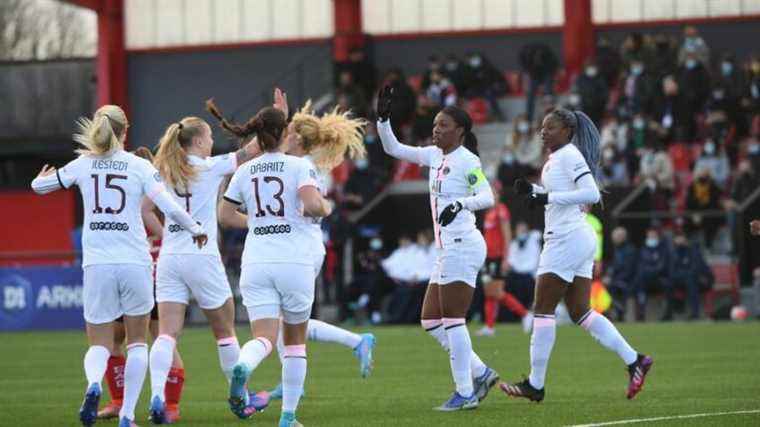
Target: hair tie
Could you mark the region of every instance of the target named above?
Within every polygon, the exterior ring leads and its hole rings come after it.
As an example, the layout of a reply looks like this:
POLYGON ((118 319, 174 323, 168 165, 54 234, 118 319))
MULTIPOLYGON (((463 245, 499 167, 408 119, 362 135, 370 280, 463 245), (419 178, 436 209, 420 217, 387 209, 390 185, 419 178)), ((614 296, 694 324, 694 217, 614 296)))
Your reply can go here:
POLYGON ((181 131, 184 127, 184 125, 180 122, 176 123, 178 124, 178 129, 181 131))

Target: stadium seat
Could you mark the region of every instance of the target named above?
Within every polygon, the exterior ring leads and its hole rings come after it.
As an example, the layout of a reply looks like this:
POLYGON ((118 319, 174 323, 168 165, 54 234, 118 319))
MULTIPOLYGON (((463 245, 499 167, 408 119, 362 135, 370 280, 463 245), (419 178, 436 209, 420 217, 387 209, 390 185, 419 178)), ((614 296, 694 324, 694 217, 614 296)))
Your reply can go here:
POLYGON ((524 96, 524 89, 522 77, 522 73, 520 71, 508 70, 504 72, 504 77, 508 85, 510 95, 520 96, 524 96))
POLYGON ((474 125, 483 124, 488 123, 489 111, 489 106, 487 101, 483 98, 473 98, 467 102, 466 110, 472 119, 474 125))
POLYGON ((567 92, 570 88, 571 82, 571 76, 567 73, 565 69, 560 69, 555 76, 554 88, 555 94, 563 94, 567 92))
POLYGON ((692 153, 686 145, 682 143, 674 143, 669 147, 668 152, 673 164, 674 168, 677 173, 691 170, 691 164, 693 160, 692 153))

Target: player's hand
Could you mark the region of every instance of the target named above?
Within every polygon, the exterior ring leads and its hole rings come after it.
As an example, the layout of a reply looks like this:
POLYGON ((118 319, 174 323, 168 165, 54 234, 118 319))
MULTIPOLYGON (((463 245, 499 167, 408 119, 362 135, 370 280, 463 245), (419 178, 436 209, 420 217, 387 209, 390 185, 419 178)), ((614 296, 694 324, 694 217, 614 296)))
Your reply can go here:
POLYGON ((390 116, 390 112, 392 99, 393 95, 393 89, 389 86, 384 86, 380 91, 378 95, 376 110, 379 121, 384 122, 388 120, 390 116))
POLYGON ((463 207, 461 203, 457 201, 447 206, 441 213, 438 218, 439 224, 444 227, 451 223, 457 215, 459 211, 461 211, 463 207))
POLYGON ((540 208, 548 204, 548 193, 533 193, 526 197, 526 201, 529 208, 532 209, 540 208))
POLYGON ((47 164, 45 164, 40 171, 37 176, 38 177, 43 177, 51 175, 55 173, 57 168, 53 167, 52 167, 47 164))
POLYGON ((203 248, 207 243, 208 242, 208 238, 207 234, 203 233, 205 234, 200 234, 192 237, 194 243, 196 243, 199 249, 203 248))
POLYGON ((526 196, 533 193, 533 188, 532 184, 523 178, 519 178, 513 183, 514 190, 517 194, 522 196, 526 196))
POLYGON ((750 222, 750 231, 752 235, 756 236, 760 235, 760 220, 757 219, 750 222))
POLYGON ((274 93, 274 102, 273 107, 283 112, 286 117, 286 121, 289 116, 289 110, 286 93, 279 88, 275 86, 274 93))

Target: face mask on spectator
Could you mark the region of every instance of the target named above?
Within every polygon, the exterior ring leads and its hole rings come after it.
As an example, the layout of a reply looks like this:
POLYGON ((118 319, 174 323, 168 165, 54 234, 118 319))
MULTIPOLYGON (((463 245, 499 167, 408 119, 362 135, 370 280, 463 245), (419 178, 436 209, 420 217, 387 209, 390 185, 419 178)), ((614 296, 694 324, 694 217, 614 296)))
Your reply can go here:
POLYGON ((658 245, 659 241, 659 239, 654 237, 648 237, 645 242, 646 246, 652 248, 656 247, 658 245))
POLYGON ((456 70, 458 63, 455 61, 450 61, 446 63, 446 69, 450 71, 456 70))
POLYGON ((643 66, 640 64, 636 64, 631 66, 631 73, 636 76, 641 75, 643 72, 643 66))
POLYGON ((568 101, 571 106, 575 107, 579 106, 581 102, 581 98, 579 94, 575 93, 571 93, 569 97, 568 101))
POLYGON ((760 73, 760 62, 752 62, 750 67, 752 72, 755 73, 760 73))
POLYGON ((376 135, 370 134, 366 134, 364 140, 365 144, 374 144, 376 141, 376 135))
POLYGON ((589 77, 594 77, 597 75, 598 71, 596 67, 594 66, 590 66, 586 68, 586 75, 589 77))
POLYGON ((530 127, 529 123, 525 121, 522 121, 518 123, 517 128, 518 132, 522 134, 525 134, 529 132, 530 128, 530 127))
POLYGON ((514 161, 514 157, 513 153, 509 152, 506 153, 502 155, 502 162, 506 164, 512 164, 514 161))
POLYGON ((613 149, 606 149, 605 151, 604 149, 603 156, 604 160, 609 161, 613 160, 615 156, 615 153, 613 149))
POLYGON ((715 146, 713 142, 706 142, 704 146, 704 152, 709 155, 710 155, 714 154, 715 150, 715 146))
POLYGON ((723 89, 717 89, 713 91, 713 97, 717 100, 721 100, 723 99, 725 94, 723 89))
POLYGON ((733 64, 730 62, 725 61, 721 63, 721 69, 723 76, 727 76, 731 74, 733 69, 733 64))
POLYGON ((383 245, 383 243, 381 239, 376 237, 371 239, 369 245, 370 249, 374 251, 378 251, 382 249, 383 245))
POLYGON ((358 159, 355 161, 355 165, 358 170, 363 170, 367 169, 368 165, 368 163, 367 159, 358 159))
POLYGON ((473 68, 479 68, 482 62, 481 58, 477 56, 470 58, 469 63, 473 68))
POLYGON ((755 142, 749 144, 748 149, 749 154, 753 155, 760 154, 760 144, 759 144, 755 142))
POLYGON ((693 69, 696 67, 697 63, 698 62, 694 59, 688 59, 685 61, 685 65, 687 69, 693 69))
POLYGON ((644 119, 642 118, 636 118, 635 120, 634 118, 633 125, 634 129, 639 130, 640 130, 644 129, 646 124, 644 119))

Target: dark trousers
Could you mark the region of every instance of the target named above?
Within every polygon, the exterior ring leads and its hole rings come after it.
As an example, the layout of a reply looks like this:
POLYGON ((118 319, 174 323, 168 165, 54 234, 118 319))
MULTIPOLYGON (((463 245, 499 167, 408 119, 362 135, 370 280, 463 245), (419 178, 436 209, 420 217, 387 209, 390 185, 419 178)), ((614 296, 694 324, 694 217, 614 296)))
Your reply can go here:
POLYGON ((675 293, 676 290, 685 290, 687 303, 690 309, 690 315, 698 318, 700 310, 700 284, 696 273, 689 271, 676 272, 671 275, 668 288, 666 290, 666 295, 668 299, 668 307, 671 311, 676 300, 675 293))
POLYGON ((636 316, 637 320, 641 321, 645 320, 646 305, 647 299, 647 292, 667 291, 670 286, 666 273, 657 271, 640 271, 636 278, 633 282, 631 292, 636 296, 637 308, 636 316))

